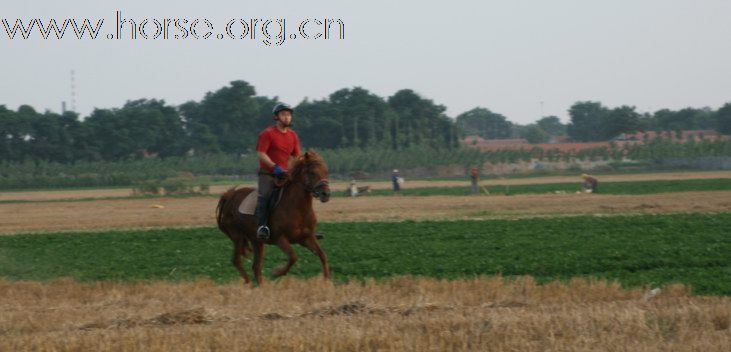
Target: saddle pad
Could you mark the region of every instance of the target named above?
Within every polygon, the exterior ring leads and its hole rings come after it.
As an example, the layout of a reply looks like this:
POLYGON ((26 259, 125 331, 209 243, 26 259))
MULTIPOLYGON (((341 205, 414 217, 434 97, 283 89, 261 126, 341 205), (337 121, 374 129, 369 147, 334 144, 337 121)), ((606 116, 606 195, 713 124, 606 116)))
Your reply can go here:
POLYGON ((238 211, 243 214, 248 215, 254 215, 256 207, 258 194, 255 188, 254 191, 250 192, 244 199, 239 206, 238 211))
MULTIPOLYGON (((255 189, 247 195, 244 199, 239 206, 238 210, 241 214, 248 215, 255 215, 256 206, 258 202, 258 194, 257 189, 255 189)), ((274 208, 278 205, 281 200, 284 193, 284 189, 280 189, 273 191, 278 193, 274 195, 277 198, 270 200, 270 209, 274 208), (275 204, 271 204, 272 201, 275 204)))

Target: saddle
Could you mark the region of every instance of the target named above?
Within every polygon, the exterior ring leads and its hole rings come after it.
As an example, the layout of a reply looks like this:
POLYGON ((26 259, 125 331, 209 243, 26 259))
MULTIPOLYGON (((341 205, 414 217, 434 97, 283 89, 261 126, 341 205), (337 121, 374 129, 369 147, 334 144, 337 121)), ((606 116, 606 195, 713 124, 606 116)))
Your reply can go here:
MULTIPOLYGON (((258 201, 258 193, 255 187, 254 190, 248 194, 240 204, 238 209, 239 213, 246 215, 254 215, 258 201)), ((272 192, 271 197, 269 203, 269 209, 270 213, 280 202, 282 198, 284 188, 275 187, 272 192)))

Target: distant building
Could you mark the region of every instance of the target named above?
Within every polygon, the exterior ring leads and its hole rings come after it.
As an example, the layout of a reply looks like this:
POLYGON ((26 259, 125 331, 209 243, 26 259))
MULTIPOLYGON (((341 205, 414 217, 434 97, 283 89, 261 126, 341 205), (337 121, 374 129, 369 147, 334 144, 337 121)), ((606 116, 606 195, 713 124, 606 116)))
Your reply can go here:
POLYGON ((654 131, 630 133, 623 133, 613 138, 612 141, 637 141, 652 140, 660 137, 668 139, 677 140, 684 142, 693 139, 698 140, 702 139, 714 141, 715 140, 728 140, 728 137, 721 134, 714 130, 684 130, 679 133, 674 131, 662 131, 658 132, 654 131))
POLYGON ((477 148, 483 151, 507 150, 515 150, 524 148, 529 150, 531 146, 526 139, 485 139, 479 136, 467 136, 462 142, 465 146, 477 148))
POLYGON ((478 136, 470 136, 465 138, 462 142, 466 146, 476 148, 482 151, 513 150, 521 150, 519 149, 529 150, 537 147, 543 149, 558 149, 562 151, 567 151, 572 150, 576 151, 601 147, 608 147, 610 142, 598 142, 576 143, 567 142, 568 138, 564 136, 556 137, 551 143, 531 144, 525 139, 494 139, 490 140, 482 138, 478 136))
POLYGON ((664 131, 659 133, 655 131, 631 133, 622 133, 609 141, 587 142, 570 142, 568 136, 552 136, 548 143, 534 144, 530 144, 526 139, 485 139, 478 136, 468 136, 460 142, 465 146, 475 148, 487 152, 501 150, 529 150, 536 147, 546 150, 557 149, 563 152, 570 151, 576 151, 604 147, 610 147, 611 142, 620 147, 626 144, 635 144, 660 137, 673 139, 678 141, 685 142, 691 139, 699 140, 703 139, 712 141, 719 140, 729 140, 729 137, 721 134, 714 130, 688 130, 681 131, 678 138, 678 133, 671 131, 664 131))
POLYGON ((551 136, 548 142, 548 144, 553 144, 570 143, 570 139, 569 137, 564 135, 565 136, 551 136))

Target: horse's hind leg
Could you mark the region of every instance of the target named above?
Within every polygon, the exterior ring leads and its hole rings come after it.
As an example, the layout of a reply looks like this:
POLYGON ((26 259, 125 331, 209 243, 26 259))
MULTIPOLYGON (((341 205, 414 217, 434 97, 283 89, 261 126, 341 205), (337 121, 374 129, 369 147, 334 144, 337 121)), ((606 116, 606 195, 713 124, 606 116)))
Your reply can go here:
POLYGON ((245 284, 248 284, 250 282, 250 278, 245 270, 242 265, 241 257, 245 255, 246 244, 240 240, 234 243, 234 248, 232 260, 232 264, 236 267, 244 281, 245 284))
POLYGON ((297 255, 292 246, 290 242, 284 236, 280 236, 277 243, 278 247, 283 251, 288 258, 288 262, 284 265, 279 267, 274 270, 273 275, 275 277, 279 277, 287 274, 291 268, 297 261, 297 255))
POLYGON ((248 243, 249 242, 245 242, 242 248, 242 256, 245 258, 250 258, 250 256, 253 251, 251 247, 248 243))
POLYGON ((330 274, 328 260, 327 256, 323 250, 322 250, 314 236, 310 236, 304 241, 303 245, 319 257, 321 262, 323 275, 326 280, 330 280, 330 274))
POLYGON ((260 241, 253 241, 253 245, 254 257, 253 261, 252 268, 256 282, 259 286, 263 283, 262 278, 262 274, 264 254, 264 243, 260 241))

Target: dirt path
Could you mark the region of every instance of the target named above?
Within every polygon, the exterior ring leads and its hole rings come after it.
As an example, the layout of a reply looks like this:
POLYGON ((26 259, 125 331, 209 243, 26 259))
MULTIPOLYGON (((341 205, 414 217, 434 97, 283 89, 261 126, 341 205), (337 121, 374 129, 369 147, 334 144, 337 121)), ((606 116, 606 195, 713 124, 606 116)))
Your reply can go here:
MULTIPOLYGON (((20 200, 33 201, 96 198, 127 197, 132 194, 132 190, 127 188, 112 189, 69 190, 49 191, 5 192, 0 192, 0 201, 20 200)), ((708 179, 717 178, 731 178, 731 171, 705 171, 703 172, 679 172, 657 173, 614 175, 608 175, 600 177, 601 181, 609 182, 658 180, 708 179)), ((513 185, 557 183, 580 182, 579 177, 569 176, 547 176, 513 179, 493 179, 480 181, 482 185, 513 185)), ((404 187, 410 188, 464 186, 469 187, 469 181, 411 181, 407 180, 404 187)), ((369 185, 374 189, 391 189, 391 183, 383 180, 378 182, 362 182, 358 185, 369 185)), ((230 185, 211 186, 211 194, 220 194, 232 186, 230 185)), ((330 187, 335 191, 346 190, 347 182, 334 182, 330 187)), ((253 186, 254 182, 241 182, 239 186, 253 186)))
MULTIPOLYGON (((352 198, 334 198, 328 203, 316 203, 316 210, 320 221, 364 221, 417 219, 510 218, 530 216, 558 216, 582 214, 606 214, 731 211, 731 191, 716 192, 694 192, 639 195, 545 194, 538 195, 532 194, 509 196, 441 196, 419 197, 392 196, 352 198)), ((196 197, 184 199, 167 198, 151 199, 130 199, 39 203, 0 204, 0 233, 127 228, 162 227, 215 226, 214 211, 218 200, 210 197, 196 197)))

